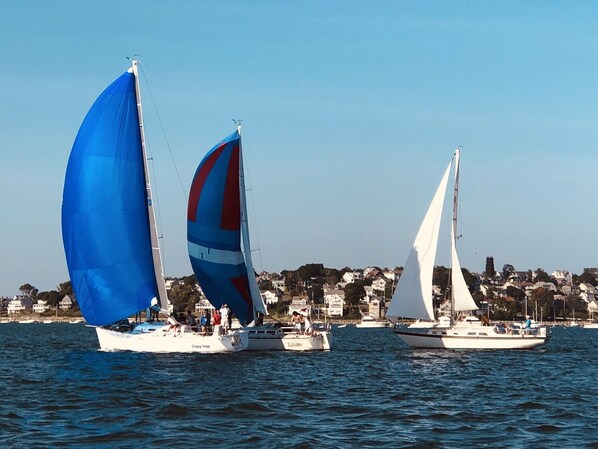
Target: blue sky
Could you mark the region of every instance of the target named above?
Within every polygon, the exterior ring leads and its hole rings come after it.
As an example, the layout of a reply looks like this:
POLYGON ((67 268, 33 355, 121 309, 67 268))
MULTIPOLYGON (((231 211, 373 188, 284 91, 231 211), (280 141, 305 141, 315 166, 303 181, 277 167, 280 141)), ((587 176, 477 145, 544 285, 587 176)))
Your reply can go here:
MULTIPOLYGON (((497 269, 510 262, 518 269, 568 269, 577 273, 598 263, 596 190, 598 99, 598 3, 587 1, 417 1, 207 1, 0 1, 0 197, 2 205, 0 295, 14 295, 25 281, 45 291, 68 279, 61 238, 60 213, 65 168, 72 143, 83 118, 96 96, 129 66, 125 57, 138 54, 146 72, 142 84, 147 136, 154 161, 167 275, 178 276, 192 273, 186 252, 186 195, 197 164, 213 145, 234 130, 233 118, 243 119, 244 146, 249 187, 256 270, 280 271, 316 261, 330 267, 403 266, 418 227, 455 146, 462 145, 460 248, 462 266, 483 271, 486 256, 494 256, 497 269)), ((437 262, 448 266, 448 251, 440 249, 437 262)))

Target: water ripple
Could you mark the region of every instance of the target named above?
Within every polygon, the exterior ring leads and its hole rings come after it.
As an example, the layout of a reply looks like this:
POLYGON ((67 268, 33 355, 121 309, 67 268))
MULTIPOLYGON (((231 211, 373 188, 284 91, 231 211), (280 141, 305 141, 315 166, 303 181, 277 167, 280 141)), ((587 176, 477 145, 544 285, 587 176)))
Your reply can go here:
POLYGON ((98 351, 94 330, 74 325, 21 325, 5 324, 0 327, 0 380, 5 394, 0 404, 0 448, 88 447, 107 448, 169 447, 244 448, 269 447, 300 448, 443 448, 557 448, 598 447, 598 432, 589 424, 598 420, 598 407, 592 394, 598 369, 591 361, 598 354, 598 344, 585 329, 556 329, 549 345, 534 351, 421 351, 408 349, 388 329, 337 329, 334 350, 326 353, 244 353, 219 355, 106 353, 98 351))

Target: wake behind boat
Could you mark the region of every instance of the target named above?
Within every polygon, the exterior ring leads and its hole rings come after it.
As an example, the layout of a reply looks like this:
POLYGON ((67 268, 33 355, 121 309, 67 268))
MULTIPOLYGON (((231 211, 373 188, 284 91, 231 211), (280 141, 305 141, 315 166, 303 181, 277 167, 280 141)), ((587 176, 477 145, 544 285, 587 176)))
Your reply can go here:
POLYGON ((329 329, 322 329, 312 326, 304 327, 305 330, 257 325, 268 313, 257 284, 251 254, 241 136, 240 125, 236 131, 212 148, 200 162, 191 185, 189 197, 187 223, 188 252, 196 279, 210 303, 218 309, 226 305, 231 309, 248 335, 248 350, 284 350, 305 351, 330 349, 331 337, 329 329))
POLYGON ((190 352, 205 353, 238 351, 247 348, 247 333, 240 331, 225 335, 203 335, 186 328, 170 316, 166 322, 130 323, 127 318, 144 310, 148 321, 160 312, 168 317, 168 304, 155 219, 147 160, 139 86, 137 61, 132 61, 132 67, 117 79, 97 98, 81 125, 71 152, 66 173, 63 197, 62 216, 63 241, 70 278, 85 321, 96 328, 101 349, 152 352, 190 352))
POLYGON ((447 168, 421 225, 386 315, 395 324, 398 318, 420 319, 425 321, 409 326, 395 325, 395 332, 409 347, 424 348, 470 349, 528 349, 544 344, 547 338, 546 327, 533 329, 508 329, 498 325, 492 326, 471 315, 460 321, 454 320, 458 312, 470 312, 478 309, 465 282, 458 258, 456 248, 459 170, 460 152, 458 148, 447 168), (454 172, 453 218, 451 229, 451 314, 448 318, 449 324, 436 322, 433 307, 432 282, 442 211, 451 168, 454 161, 454 172))

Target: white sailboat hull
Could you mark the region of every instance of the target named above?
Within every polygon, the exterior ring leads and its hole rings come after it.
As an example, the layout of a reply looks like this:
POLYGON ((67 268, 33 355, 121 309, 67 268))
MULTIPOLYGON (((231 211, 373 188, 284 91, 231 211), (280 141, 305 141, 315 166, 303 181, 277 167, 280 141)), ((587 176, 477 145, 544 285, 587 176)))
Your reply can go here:
POLYGON ((357 328, 386 328, 387 326, 386 322, 374 321, 363 321, 354 325, 357 328))
POLYGON ((96 329, 101 351, 122 351, 172 353, 199 353, 203 354, 212 353, 235 352, 247 349, 248 343, 247 333, 243 331, 237 331, 224 335, 203 335, 197 332, 186 332, 184 327, 172 328, 167 324, 150 331, 146 330, 142 331, 121 332, 100 327, 96 327, 96 329))
POLYGON ((317 331, 313 333, 300 333, 296 331, 285 331, 280 328, 259 327, 257 328, 248 328, 248 350, 272 350, 295 351, 322 351, 331 349, 331 335, 329 331, 317 331))
POLYGON ((395 332, 401 340, 411 347, 416 348, 459 349, 530 349, 544 344, 548 337, 546 328, 533 329, 530 333, 517 330, 512 334, 502 333, 494 326, 457 326, 446 329, 415 330, 395 328, 395 332))

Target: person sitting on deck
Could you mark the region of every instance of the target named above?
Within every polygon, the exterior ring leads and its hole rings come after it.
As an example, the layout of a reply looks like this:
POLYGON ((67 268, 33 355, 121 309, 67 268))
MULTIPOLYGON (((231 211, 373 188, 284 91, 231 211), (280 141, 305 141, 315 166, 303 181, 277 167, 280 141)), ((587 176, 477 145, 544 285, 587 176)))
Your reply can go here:
POLYGON ((188 309, 186 320, 187 318, 187 323, 192 330, 195 331, 197 330, 197 323, 194 315, 188 309))
POLYGON ((209 321, 208 315, 206 310, 204 310, 200 319, 201 331, 202 335, 207 335, 210 322, 209 321))

